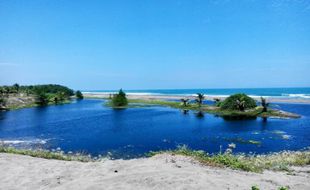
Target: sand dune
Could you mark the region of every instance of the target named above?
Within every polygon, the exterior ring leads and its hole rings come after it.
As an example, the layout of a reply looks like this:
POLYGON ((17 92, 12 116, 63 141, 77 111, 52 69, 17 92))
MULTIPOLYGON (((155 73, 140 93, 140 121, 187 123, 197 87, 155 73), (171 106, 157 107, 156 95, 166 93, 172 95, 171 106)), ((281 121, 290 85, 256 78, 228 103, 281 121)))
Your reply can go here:
POLYGON ((151 158, 146 158, 127 160, 108 160, 101 162, 93 162, 85 163, 70 161, 50 160, 19 155, 0 153, 0 189, 68 189, 135 189, 174 189, 243 189, 250 190, 252 185, 257 185, 262 189, 276 189, 281 186, 288 186, 292 189, 310 189, 310 167, 297 168, 293 175, 282 172, 265 171, 263 174, 251 173, 223 168, 215 168, 207 166, 203 166, 190 158, 182 156, 176 156, 165 154, 155 156, 151 158))

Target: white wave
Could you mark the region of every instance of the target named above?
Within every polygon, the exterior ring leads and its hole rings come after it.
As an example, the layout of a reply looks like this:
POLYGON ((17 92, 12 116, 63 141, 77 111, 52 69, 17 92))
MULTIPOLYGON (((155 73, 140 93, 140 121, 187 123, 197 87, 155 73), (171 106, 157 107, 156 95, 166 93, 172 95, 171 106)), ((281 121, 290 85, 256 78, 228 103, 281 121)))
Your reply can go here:
MULTIPOLYGON (((186 94, 170 93, 166 93, 148 92, 126 92, 127 95, 146 96, 156 95, 157 96, 192 96, 196 97, 198 95, 196 94, 186 94)), ((251 98, 259 99, 260 97, 269 98, 297 98, 310 99, 310 94, 285 94, 285 93, 278 96, 266 96, 249 94, 248 96, 253 97, 251 98)), ((84 91, 81 93, 88 94, 107 95, 118 93, 118 91, 108 91, 104 92, 98 91, 84 91)), ((226 98, 230 96, 231 95, 223 94, 203 94, 206 96, 213 98, 226 98)))
POLYGON ((309 99, 310 98, 310 94, 282 94, 282 96, 284 96, 292 98, 300 98, 309 99))
POLYGON ((28 140, 1 140, 0 138, 0 143, 7 144, 17 145, 20 144, 46 144, 47 142, 47 140, 40 139, 28 140))
POLYGON ((145 93, 147 92, 144 93, 140 92, 142 93, 138 92, 129 92, 125 94, 132 95, 164 95, 166 94, 156 93, 145 93))

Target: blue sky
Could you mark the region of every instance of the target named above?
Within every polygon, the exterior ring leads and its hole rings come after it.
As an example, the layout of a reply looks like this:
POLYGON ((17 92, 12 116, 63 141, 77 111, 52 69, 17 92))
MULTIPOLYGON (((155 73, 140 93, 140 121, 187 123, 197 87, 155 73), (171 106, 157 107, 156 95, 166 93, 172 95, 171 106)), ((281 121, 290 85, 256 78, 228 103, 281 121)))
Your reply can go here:
POLYGON ((289 1, 267 0, 224 0, 220 1, 194 0, 161 0, 143 0, 103 1, 34 0, 30 1, 0 0, 0 84, 12 84, 16 82, 23 84, 54 83, 66 85, 75 89, 116 89, 120 88, 131 89, 198 88, 233 88, 266 87, 310 87, 310 1, 295 0, 289 1))

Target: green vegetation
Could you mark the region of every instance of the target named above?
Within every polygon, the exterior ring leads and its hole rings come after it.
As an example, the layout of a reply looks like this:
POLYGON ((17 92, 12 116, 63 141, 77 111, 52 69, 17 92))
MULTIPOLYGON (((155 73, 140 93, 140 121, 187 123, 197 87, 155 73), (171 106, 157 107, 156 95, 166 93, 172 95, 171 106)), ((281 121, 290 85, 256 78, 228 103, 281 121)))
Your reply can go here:
POLYGON ((84 98, 82 93, 80 93, 82 92, 78 90, 78 92, 77 90, 75 94, 77 99, 83 99, 84 98))
POLYGON ((183 98, 179 100, 181 101, 183 106, 186 107, 188 105, 189 99, 185 99, 183 98))
POLYGON ((213 104, 217 107, 220 107, 221 103, 222 103, 220 98, 214 98, 214 100, 215 104, 213 104))
POLYGON ((113 107, 117 108, 118 107, 124 107, 128 105, 128 101, 125 93, 122 89, 120 89, 118 94, 113 95, 111 102, 113 107))
POLYGON ((280 190, 289 190, 289 187, 287 186, 284 187, 284 186, 281 187, 277 189, 280 190))
POLYGON ((197 93, 197 96, 196 101, 199 107, 201 107, 202 104, 204 99, 204 94, 200 93, 197 93))
POLYGON ((150 105, 158 105, 167 106, 175 108, 185 109, 198 110, 199 108, 197 104, 186 104, 186 106, 182 103, 184 102, 179 103, 181 102, 170 101, 156 100, 136 99, 129 99, 128 102, 129 103, 149 104, 150 105))
POLYGON ((225 119, 249 119, 259 117, 270 117, 291 118, 298 118, 301 116, 290 113, 274 110, 269 109, 267 112, 262 112, 263 108, 261 107, 256 107, 253 109, 248 110, 244 111, 234 110, 224 110, 216 106, 203 105, 199 106, 198 104, 192 104, 188 103, 187 102, 186 107, 183 102, 168 101, 161 100, 157 100, 135 99, 129 99, 128 102, 130 104, 136 104, 157 105, 168 106, 170 107, 185 110, 183 109, 190 110, 199 111, 216 115, 221 116, 225 119))
POLYGON ((168 101, 156 99, 130 99, 126 101, 130 105, 124 104, 120 104, 123 106, 118 106, 117 100, 114 105, 113 98, 115 101, 115 95, 113 96, 112 101, 109 101, 106 106, 127 108, 132 107, 141 107, 149 105, 155 105, 168 106, 173 108, 182 109, 184 114, 188 114, 188 110, 192 110, 197 111, 196 113, 197 117, 203 116, 203 113, 208 113, 223 117, 225 119, 229 120, 250 119, 254 119, 257 117, 262 117, 266 119, 267 117, 290 118, 300 118, 300 116, 295 114, 278 110, 269 109, 263 113, 264 107, 260 106, 256 106, 255 100, 251 98, 244 94, 236 94, 231 96, 223 101, 216 99, 214 106, 208 105, 203 104, 204 95, 198 92, 197 96, 196 103, 189 103, 190 99, 180 99, 180 102, 172 101, 168 101), (133 104, 141 104, 138 106, 133 104), (232 107, 232 109, 228 108, 232 107))
POLYGON ((261 104, 263 108, 262 112, 267 112, 267 111, 269 104, 268 102, 267 104, 267 100, 265 98, 261 97, 261 104))
POLYGON ((236 94, 232 95, 227 98, 220 104, 220 108, 224 110, 231 110, 244 111, 247 109, 252 109, 256 107, 256 103, 255 100, 245 94, 236 94))
POLYGON ((256 185, 255 185, 251 187, 251 190, 260 190, 258 186, 256 185))
POLYGON ((16 93, 33 94, 40 92, 48 94, 54 94, 58 92, 63 92, 65 96, 70 96, 74 95, 74 91, 73 90, 61 85, 52 84, 42 85, 37 85, 21 86, 17 84, 15 84, 11 86, 0 86, 0 94, 5 95, 16 94, 16 93))
POLYGON ((310 164, 310 150, 300 151, 285 151, 277 153, 270 154, 264 155, 259 155, 231 154, 231 151, 225 151, 225 153, 220 153, 212 155, 200 150, 198 151, 189 149, 187 146, 183 145, 174 150, 153 152, 149 152, 149 156, 153 156, 157 154, 166 153, 189 156, 195 159, 204 164, 212 166, 227 167, 234 169, 255 172, 262 172, 263 170, 286 171, 291 171, 290 166, 302 166, 310 164))
POLYGON ((50 104, 54 104, 65 103, 69 101, 71 96, 74 95, 74 91, 64 86, 52 84, 44 85, 38 85, 22 86, 15 84, 11 86, 0 86, 0 109, 15 109, 27 107, 37 106, 41 106, 50 104))
MULTIPOLYGON (((211 166, 222 167, 228 167, 232 169, 240 170, 259 173, 265 170, 281 171, 292 172, 291 166, 304 166, 310 164, 310 151, 309 149, 302 151, 285 151, 277 153, 268 154, 264 155, 254 155, 236 154, 232 154, 232 145, 224 153, 212 154, 212 155, 200 150, 190 150, 187 146, 183 145, 174 150, 151 152, 147 156, 153 156, 159 154, 166 153, 170 154, 177 155, 189 156, 203 164, 211 166)), ((48 159, 53 159, 71 161, 80 161, 85 162, 94 161, 99 159, 102 157, 96 158, 92 158, 88 155, 78 153, 74 154, 66 154, 62 151, 55 152, 42 149, 32 150, 17 149, 12 147, 2 146, 0 144, 0 153, 8 153, 24 155, 28 155, 34 157, 38 157, 48 159)), ((289 188, 287 187, 279 187, 282 188, 289 188)))
POLYGON ((48 98, 47 94, 38 91, 37 93, 36 91, 35 98, 35 103, 42 106, 45 105, 47 105, 49 101, 48 98))
POLYGON ((23 155, 27 155, 29 156, 42 158, 49 159, 53 159, 69 161, 78 161, 85 162, 92 161, 91 157, 85 155, 77 154, 65 154, 61 151, 56 152, 52 152, 47 150, 40 149, 36 150, 28 150, 18 149, 10 147, 0 146, 0 153, 10 153, 23 155))

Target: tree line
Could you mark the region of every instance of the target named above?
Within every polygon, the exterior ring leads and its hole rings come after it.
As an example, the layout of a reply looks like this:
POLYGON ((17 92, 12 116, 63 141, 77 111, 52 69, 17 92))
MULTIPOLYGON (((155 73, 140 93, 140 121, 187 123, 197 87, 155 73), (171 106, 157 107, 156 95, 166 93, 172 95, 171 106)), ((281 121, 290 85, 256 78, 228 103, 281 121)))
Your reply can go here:
POLYGON ((73 92, 75 91, 65 86, 60 85, 56 84, 34 85, 20 85, 16 83, 10 86, 0 86, 0 107, 5 107, 5 103, 6 99, 10 97, 10 96, 21 95, 21 94, 25 96, 34 96, 35 98, 35 103, 41 105, 45 105, 51 103, 60 103, 70 99, 70 97, 76 95, 77 99, 82 99, 83 97, 82 93, 79 91, 73 92))

